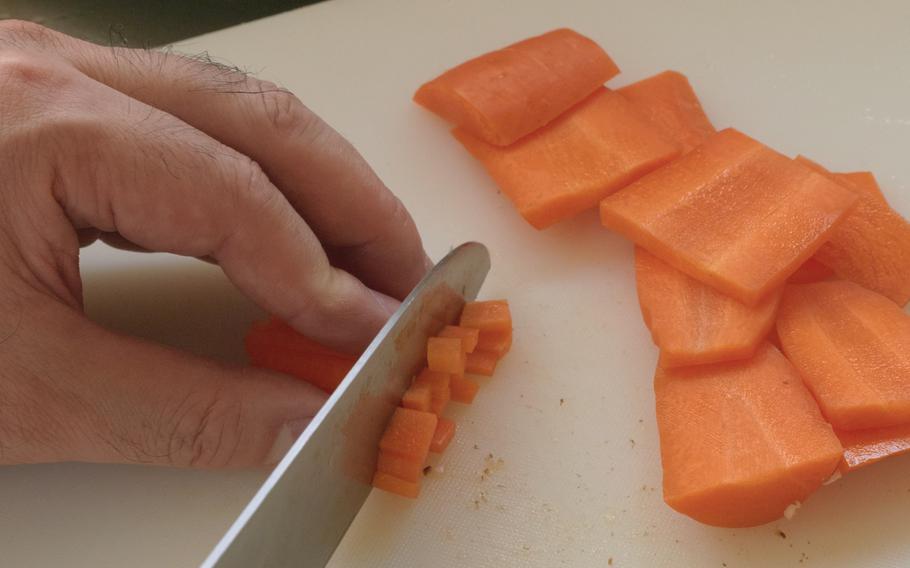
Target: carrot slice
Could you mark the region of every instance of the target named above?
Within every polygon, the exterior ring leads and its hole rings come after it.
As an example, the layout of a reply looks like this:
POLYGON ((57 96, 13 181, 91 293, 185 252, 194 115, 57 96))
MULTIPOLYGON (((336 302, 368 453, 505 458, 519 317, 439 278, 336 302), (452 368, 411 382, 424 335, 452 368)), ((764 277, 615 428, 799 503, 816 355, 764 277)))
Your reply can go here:
POLYGON ((886 199, 875 177, 871 172, 865 171, 858 172, 838 173, 831 173, 832 177, 841 182, 847 184, 869 196, 879 199, 883 202, 887 203, 886 199))
POLYGON ((484 331, 480 333, 477 349, 486 352, 494 353, 500 358, 504 356, 510 349, 512 344, 512 330, 507 331, 484 331))
POLYGON ((787 286, 778 315, 777 330, 785 353, 802 375, 829 421, 838 429, 851 430, 891 426, 910 422, 910 317, 888 298, 848 281, 833 281, 812 284, 787 286))
POLYGON ((462 348, 465 353, 470 353, 474 351, 478 343, 480 333, 478 329, 459 326, 447 325, 440 332, 437 336, 447 338, 459 338, 462 342, 462 348))
POLYGON ((372 481, 373 486, 382 490, 405 497, 413 499, 417 498, 420 492, 420 481, 414 482, 409 482, 395 477, 384 472, 376 471, 372 481))
POLYGON ((402 397, 401 405, 406 408, 428 412, 432 410, 432 392, 430 384, 413 384, 404 394, 402 397))
POLYGON ((618 89, 618 93, 630 100, 638 111, 667 138, 678 144, 684 153, 699 145, 716 131, 706 115, 686 76, 676 71, 669 70, 618 89))
POLYGON ((679 155, 680 148, 667 140, 651 125, 635 111, 630 102, 621 95, 602 87, 581 103, 542 129, 510 146, 502 148, 488 144, 458 128, 452 132, 472 155, 482 162, 490 175, 527 221, 537 229, 542 229, 596 206, 599 200, 679 155))
POLYGON ((437 416, 441 416, 450 399, 450 384, 452 375, 445 373, 435 372, 425 368, 414 379, 413 385, 420 386, 424 385, 429 386, 431 393, 431 411, 437 416))
POLYGON ((509 304, 507 300, 469 301, 464 306, 460 318, 460 326, 478 329, 482 334, 486 332, 512 332, 512 322, 509 304))
POLYGON ((447 447, 454 436, 456 429, 456 423, 450 419, 444 418, 440 418, 430 446, 430 451, 433 453, 442 453, 447 447))
POLYGON ((747 358, 751 356, 773 326, 775 316, 781 293, 776 291, 754 306, 748 306, 724 295, 664 263, 640 247, 636 247, 635 258, 637 291, 643 317, 651 332, 654 343, 661 349, 661 366, 668 367, 711 363, 747 358))
MULTIPOLYGON (((417 482, 422 476, 422 471, 424 467, 424 460, 419 461, 409 457, 403 457, 390 452, 380 451, 378 457, 376 471, 383 472, 405 481, 412 482, 417 482)), ((432 451, 432 441, 429 449, 432 451)))
POLYGON ((658 368, 655 378, 656 403, 663 471, 664 500, 670 507, 703 523, 724 527, 743 527, 763 524, 781 517, 788 505, 806 499, 835 471, 842 455, 842 448, 830 425, 825 422, 814 400, 789 362, 772 346, 763 343, 753 358, 741 361, 675 369, 658 368))
POLYGON ((850 191, 733 129, 726 129, 716 134, 694 150, 601 201, 601 217, 604 225, 624 235, 656 256, 700 281, 747 304, 754 304, 778 287, 821 246, 857 199, 850 191))
POLYGON ((501 146, 508 145, 542 127, 585 98, 620 71, 605 52, 594 42, 570 29, 558 29, 519 42, 468 61, 446 72, 420 87, 414 96, 415 102, 490 144, 501 146))
POLYGON ((500 357, 495 353, 477 350, 469 355, 468 353, 465 370, 467 373, 488 376, 492 376, 494 372, 500 357))
POLYGON ((807 260, 788 278, 787 282, 793 284, 802 284, 818 282, 830 279, 834 273, 831 269, 812 257, 807 260))
POLYGON ((383 452, 423 463, 426 459, 432 437, 437 424, 437 418, 436 414, 401 407, 397 407, 388 424, 380 440, 379 448, 383 452))
POLYGON ((468 404, 472 403, 480 387, 479 383, 473 379, 461 376, 453 375, 451 379, 450 389, 451 391, 451 400, 459 403, 468 404))
POLYGON ((879 461, 885 458, 902 454, 910 451, 910 424, 904 424, 891 427, 849 431, 835 430, 844 448, 844 453, 840 468, 845 473, 879 461))
POLYGON ((327 392, 331 393, 352 368, 357 359, 355 356, 335 351, 305 337, 280 320, 273 318, 267 321, 254 323, 250 328, 244 340, 245 349, 253 365, 294 376, 306 381, 327 392))
POLYGON ((464 373, 466 355, 463 349, 462 340, 457 338, 430 337, 428 341, 427 354, 428 368, 432 371, 460 375, 464 373))

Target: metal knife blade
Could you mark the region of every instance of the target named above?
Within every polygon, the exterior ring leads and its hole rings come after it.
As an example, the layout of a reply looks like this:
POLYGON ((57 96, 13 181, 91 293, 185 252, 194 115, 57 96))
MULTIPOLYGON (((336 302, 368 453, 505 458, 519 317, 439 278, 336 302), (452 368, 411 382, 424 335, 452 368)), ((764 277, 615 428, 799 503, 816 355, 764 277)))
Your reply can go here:
POLYGON ((489 253, 481 243, 466 243, 453 250, 433 268, 404 301, 371 343, 349 373, 270 475, 202 565, 206 568, 299 567, 324 567, 370 492, 379 440, 386 424, 415 373, 425 361, 426 339, 457 317, 464 303, 475 298, 490 267, 489 253))

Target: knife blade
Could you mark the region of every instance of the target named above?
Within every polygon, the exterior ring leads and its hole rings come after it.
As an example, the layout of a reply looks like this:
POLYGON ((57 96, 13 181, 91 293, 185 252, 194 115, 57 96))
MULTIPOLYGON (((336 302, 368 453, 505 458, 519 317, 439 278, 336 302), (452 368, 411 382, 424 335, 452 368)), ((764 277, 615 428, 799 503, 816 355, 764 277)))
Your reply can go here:
POLYGON ((203 563, 202 568, 303 567, 324 567, 369 494, 380 438, 387 422, 415 374, 425 362, 427 339, 445 325, 454 322, 465 302, 475 298, 490 267, 489 252, 481 243, 466 243, 454 249, 430 271, 403 302, 367 348, 348 374, 273 471, 203 563))

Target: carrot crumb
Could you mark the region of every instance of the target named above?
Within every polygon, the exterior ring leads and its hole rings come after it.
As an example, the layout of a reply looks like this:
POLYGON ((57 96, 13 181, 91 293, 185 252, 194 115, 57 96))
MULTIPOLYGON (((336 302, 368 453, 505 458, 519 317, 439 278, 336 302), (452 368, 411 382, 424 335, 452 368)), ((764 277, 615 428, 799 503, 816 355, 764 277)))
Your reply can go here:
POLYGON ((786 539, 787 537, 786 533, 783 531, 779 529, 777 531, 778 536, 783 539, 786 539))

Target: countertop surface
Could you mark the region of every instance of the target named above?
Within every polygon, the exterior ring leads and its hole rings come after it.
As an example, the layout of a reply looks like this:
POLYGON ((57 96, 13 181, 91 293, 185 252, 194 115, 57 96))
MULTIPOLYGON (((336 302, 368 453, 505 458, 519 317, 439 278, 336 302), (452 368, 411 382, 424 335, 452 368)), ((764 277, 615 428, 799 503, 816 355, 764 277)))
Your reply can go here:
MULTIPOLYGON (((910 217, 910 34, 910 3, 870 2, 839 9, 824 1, 709 2, 527 1, 356 1, 335 0, 200 37, 177 47, 186 52, 204 51, 291 89, 354 143, 412 212, 434 259, 465 240, 480 240, 492 250, 493 268, 481 296, 510 298, 515 320, 515 347, 469 408, 454 409, 459 431, 416 503, 373 492, 336 554, 332 567, 676 566, 695 567, 894 567, 910 565, 906 523, 910 506, 910 456, 864 469, 820 490, 789 520, 750 529, 715 529, 698 524, 664 506, 651 382, 657 354, 641 321, 634 289, 631 244, 601 228, 593 211, 540 233, 523 222, 478 166, 449 135, 447 125, 409 101, 417 85, 466 58, 555 27, 570 26, 600 42, 622 68, 616 87, 671 67, 688 75, 716 127, 733 126, 787 154, 803 153, 837 171, 874 170, 894 208, 910 217)), ((263 472, 185 471, 148 467, 59 464, 0 468, 0 566, 197 566, 265 477, 263 472)), ((242 361, 241 338, 246 325, 261 315, 213 266, 165 255, 137 255, 93 245, 82 253, 87 307, 91 316, 112 327, 227 360, 242 361)))

